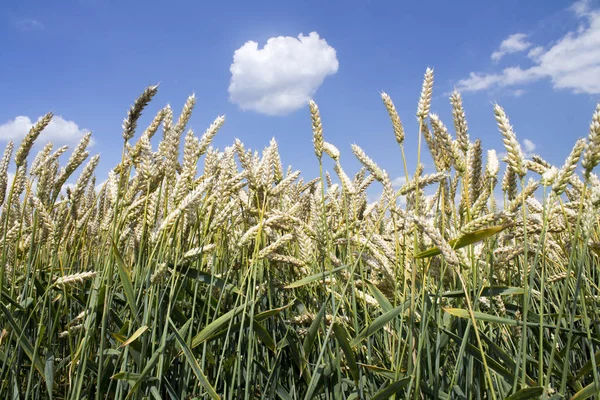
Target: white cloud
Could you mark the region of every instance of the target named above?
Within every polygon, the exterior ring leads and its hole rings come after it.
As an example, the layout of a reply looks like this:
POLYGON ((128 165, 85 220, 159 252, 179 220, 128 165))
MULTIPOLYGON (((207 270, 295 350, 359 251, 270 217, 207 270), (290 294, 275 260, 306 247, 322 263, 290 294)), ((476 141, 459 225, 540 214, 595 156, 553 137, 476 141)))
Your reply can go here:
POLYGON ((404 185, 407 181, 405 176, 398 176, 400 177, 396 177, 392 182, 392 186, 396 188, 398 188, 404 185))
POLYGON ((525 152, 527 152, 529 153, 534 151, 536 147, 536 145, 529 139, 524 139, 523 142, 525 152))
POLYGON ((477 91, 494 88, 527 84, 542 79, 549 79, 555 89, 566 89, 575 93, 600 94, 600 9, 590 10, 588 2, 578 2, 571 9, 580 20, 580 25, 576 32, 570 32, 551 45, 534 47, 527 56, 535 65, 524 69, 517 65, 503 70, 499 73, 470 73, 469 77, 461 80, 457 84, 457 89, 462 92, 477 91))
POLYGON ((576 15, 581 16, 582 16, 589 12, 590 8, 590 1, 588 0, 582 0, 575 2, 570 8, 576 15))
POLYGON ((541 46, 536 46, 536 47, 530 50, 527 55, 530 59, 539 59, 539 58, 544 52, 544 48, 541 46))
POLYGON ((528 83, 532 82, 543 77, 537 69, 533 68, 524 70, 518 66, 516 67, 510 67, 503 70, 502 73, 496 74, 480 74, 472 72, 470 73, 469 77, 458 82, 457 89, 462 92, 478 91, 497 86, 511 86, 528 83))
POLYGON ((498 50, 492 53, 491 58, 492 60, 497 61, 501 59, 504 55, 524 51, 531 46, 531 43, 526 41, 527 35, 523 33, 517 33, 512 35, 511 35, 503 41, 502 41, 498 50))
MULTIPOLYGON (((78 143, 79 141, 88 131, 79 127, 75 122, 66 120, 60 116, 55 115, 51 121, 41 133, 35 144, 45 143, 51 141, 57 146, 64 145, 73 145, 78 143)), ((14 141, 17 147, 21 139, 23 139, 33 125, 34 124, 30 118, 26 116, 17 116, 15 119, 0 125, 0 140, 5 141, 14 141)), ((93 140, 90 140, 90 146, 93 146, 93 140)))
POLYGON ((230 101, 238 105, 244 110, 251 110, 270 115, 285 115, 305 106, 323 82, 326 76, 334 74, 338 71, 339 63, 336 56, 336 50, 315 32, 311 32, 307 37, 301 34, 297 37, 271 37, 262 49, 258 49, 258 42, 249 41, 235 51, 230 69, 232 76, 228 90, 230 101))
POLYGON ((28 31, 39 30, 44 28, 44 25, 39 21, 35 19, 27 18, 23 19, 16 22, 16 26, 21 30, 24 31, 28 31))

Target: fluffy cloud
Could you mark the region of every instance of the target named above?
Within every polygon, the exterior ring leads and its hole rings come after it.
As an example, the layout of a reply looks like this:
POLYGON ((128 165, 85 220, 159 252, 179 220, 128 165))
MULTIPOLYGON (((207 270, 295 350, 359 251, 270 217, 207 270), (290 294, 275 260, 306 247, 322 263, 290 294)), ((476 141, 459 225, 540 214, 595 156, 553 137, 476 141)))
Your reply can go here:
MULTIPOLYGON (((36 143, 45 143, 50 141, 57 145, 72 145, 77 143, 88 131, 79 127, 75 122, 66 120, 60 116, 55 115, 47 126, 40 135, 36 143)), ((17 116, 15 119, 0 125, 0 140, 5 141, 14 141, 17 147, 21 139, 23 139, 33 125, 34 124, 30 118, 26 116, 17 116)), ((93 145, 93 140, 91 140, 89 145, 93 145)))
POLYGON ((587 1, 575 3, 570 9, 579 20, 580 24, 577 30, 566 34, 552 45, 535 47, 527 53, 529 59, 534 65, 526 69, 516 66, 509 67, 498 73, 479 73, 471 72, 468 78, 460 80, 457 84, 457 89, 462 92, 477 91, 494 88, 527 84, 542 79, 549 79, 555 89, 566 89, 575 93, 600 94, 600 9, 591 10, 587 1))
POLYGON ((503 41, 497 51, 493 52, 491 56, 492 60, 497 61, 501 59, 504 55, 523 51, 530 47, 531 43, 527 42, 526 39, 527 35, 522 33, 517 33, 512 35, 511 35, 503 41))
POLYGON ((250 110, 269 115, 285 115, 305 106, 323 82, 326 76, 334 74, 338 71, 339 63, 336 56, 336 50, 314 31, 307 36, 300 34, 298 38, 281 36, 270 38, 261 50, 256 41, 249 41, 235 51, 230 69, 232 75, 228 90, 230 101, 238 105, 244 110, 250 110))

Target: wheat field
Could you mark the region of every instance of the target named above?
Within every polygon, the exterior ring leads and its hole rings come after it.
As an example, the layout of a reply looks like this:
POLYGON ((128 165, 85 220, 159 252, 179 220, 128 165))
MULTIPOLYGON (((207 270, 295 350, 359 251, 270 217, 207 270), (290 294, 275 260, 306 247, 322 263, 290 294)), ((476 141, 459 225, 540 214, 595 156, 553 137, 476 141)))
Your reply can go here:
POLYGON ((481 140, 470 136, 460 93, 450 96, 453 132, 430 110, 434 73, 427 68, 415 113, 402 118, 417 118, 420 132, 406 132, 389 95, 381 94, 404 165, 406 183, 397 189, 388 174, 356 144, 351 148, 362 167, 354 176, 343 171, 340 152, 326 137, 317 103, 309 102, 307 122, 321 174, 307 181, 297 169, 284 168, 275 139, 261 152, 248 149, 238 140, 221 151, 210 145, 225 120, 219 116, 201 136, 186 128, 196 100, 191 95, 177 119, 169 105, 159 110, 144 131, 138 129, 138 120, 159 89, 149 86, 133 104, 124 120, 122 158, 98 190, 95 173, 100 158, 89 153, 89 133, 66 158, 67 148, 48 143, 34 156, 29 154, 53 116, 49 113, 35 124, 20 144, 8 143, 0 164, 0 397, 7 399, 389 399, 587 399, 599 393, 600 321, 599 229, 600 179, 592 172, 600 161, 600 104, 592 114, 588 136, 577 140, 563 166, 554 167, 538 155, 526 159, 506 113, 499 104, 492 107, 507 155, 501 159, 493 149, 484 154, 481 140), (418 165, 406 166, 404 135, 419 135, 418 165), (376 185, 382 194, 377 201, 368 202, 367 189, 376 185), (437 171, 426 175, 421 160, 426 153, 437 171), (157 149, 150 143, 155 134, 163 134, 157 149), (326 157, 334 163, 331 173, 322 166, 326 157), (75 186, 66 184, 77 175, 75 186))

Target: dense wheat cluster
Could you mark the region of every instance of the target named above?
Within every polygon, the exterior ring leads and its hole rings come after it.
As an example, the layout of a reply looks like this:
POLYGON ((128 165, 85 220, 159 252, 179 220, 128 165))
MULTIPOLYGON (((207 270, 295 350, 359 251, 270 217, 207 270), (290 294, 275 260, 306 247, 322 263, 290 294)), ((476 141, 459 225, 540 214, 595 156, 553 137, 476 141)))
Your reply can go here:
POLYGON ((595 110, 587 138, 577 140, 565 163, 557 169, 538 155, 526 160, 508 117, 499 104, 492 108, 507 152, 502 161, 493 149, 484 154, 481 140, 470 137, 460 94, 451 95, 454 134, 430 109, 434 75, 427 69, 416 114, 420 132, 407 132, 389 95, 381 95, 403 158, 405 135, 421 135, 424 152, 427 147, 437 172, 426 174, 420 161, 410 170, 405 165, 406 184, 396 189, 389 175, 356 144, 351 149, 363 167, 354 175, 343 170, 339 149, 327 141, 317 103, 309 102, 315 155, 323 173, 314 180, 303 180, 299 171, 283 166, 275 140, 260 153, 249 150, 239 141, 221 151, 210 144, 225 120, 219 116, 201 136, 186 128, 196 100, 190 96, 177 120, 167 105, 140 134, 136 122, 159 88, 150 86, 132 106, 123 124, 122 159, 98 191, 94 174, 100 158, 88 154, 89 133, 63 162, 67 148, 47 144, 32 158, 29 154, 35 141, 41 141, 52 113, 39 120, 17 147, 9 142, 0 163, 1 245, 0 289, 0 394, 1 398, 114 399, 278 398, 285 399, 382 399, 390 397, 420 399, 589 398, 600 389, 597 364, 600 337, 598 307, 600 278, 598 273, 600 180, 592 171, 600 161, 600 106, 595 110), (368 202, 366 190, 376 184, 383 193, 378 201, 368 202), (331 174, 323 168, 323 157, 334 160, 331 174), (150 141, 159 131, 163 136, 156 150, 150 141), (65 184, 78 172, 75 186, 65 184), (15 169, 14 179, 8 180, 8 169, 15 169))

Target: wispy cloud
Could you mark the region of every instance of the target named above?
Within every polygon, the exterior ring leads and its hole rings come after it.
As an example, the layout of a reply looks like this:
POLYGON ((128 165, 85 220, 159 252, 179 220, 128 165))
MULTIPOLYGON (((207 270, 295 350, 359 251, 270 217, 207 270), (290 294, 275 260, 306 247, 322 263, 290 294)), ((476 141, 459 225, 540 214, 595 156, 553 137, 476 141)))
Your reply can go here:
POLYGON ((513 96, 518 97, 522 96, 525 92, 525 90, 521 89, 517 89, 512 92, 513 96))
MULTIPOLYGON (((591 9, 588 1, 579 1, 569 8, 579 20, 579 25, 577 30, 568 33, 554 43, 543 46, 535 46, 527 54, 528 63, 534 63, 530 68, 523 68, 519 65, 509 67, 495 73, 484 73, 470 72, 469 77, 459 81, 456 86, 460 92, 472 92, 501 87, 507 87, 527 84, 544 79, 549 79, 555 89, 566 89, 575 93, 600 94, 600 9, 591 9)), ((520 43, 523 51, 530 48, 533 44, 512 39, 511 44, 520 43)), ((508 52, 501 53, 502 47, 492 54, 492 58, 501 57, 508 52)))
POLYGON ((316 33, 312 32, 307 36, 300 34, 298 38, 281 36, 270 38, 262 49, 258 49, 258 42, 249 41, 235 51, 230 69, 232 75, 228 91, 230 101, 238 105, 244 110, 250 110, 269 115, 283 115, 288 114, 306 105, 327 76, 338 72, 339 63, 336 56, 336 50, 316 33))
POLYGON ((536 146, 534 142, 529 139, 525 138, 523 141, 523 148, 526 154, 532 154, 536 148, 536 146))
POLYGON ((491 56, 491 60, 497 61, 501 59, 505 55, 524 51, 529 48, 532 44, 526 41, 527 35, 523 33, 517 33, 509 36, 509 37, 502 41, 498 50, 494 51, 491 56))
POLYGON ((39 30, 44 28, 44 26, 39 20, 30 18, 25 18, 27 19, 22 19, 17 21, 16 24, 17 28, 23 31, 28 31, 39 30))
POLYGON ((392 182, 392 185, 394 188, 398 188, 403 186, 407 181, 405 176, 398 176, 400 177, 396 177, 392 182))

